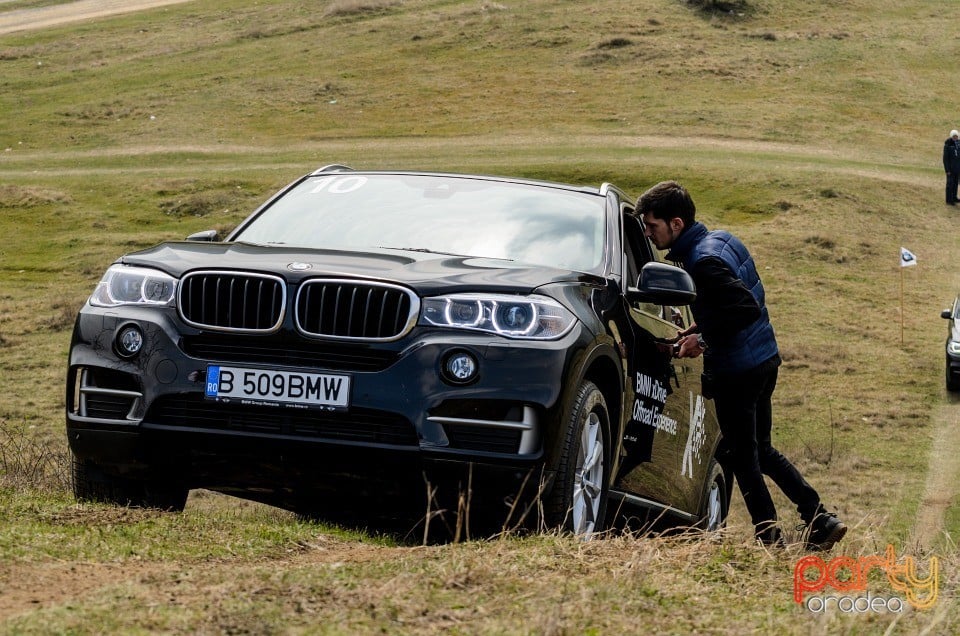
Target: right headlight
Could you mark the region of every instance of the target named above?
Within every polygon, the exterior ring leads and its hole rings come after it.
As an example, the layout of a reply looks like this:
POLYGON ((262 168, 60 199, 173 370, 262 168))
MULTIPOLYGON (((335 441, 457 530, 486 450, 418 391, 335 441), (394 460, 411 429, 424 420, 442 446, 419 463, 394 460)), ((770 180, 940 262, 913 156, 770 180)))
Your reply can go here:
POLYGON ((148 268, 113 265, 107 271, 90 297, 90 303, 95 306, 104 307, 115 307, 123 305, 140 305, 157 306, 173 304, 178 280, 161 271, 148 268))
POLYGON ((575 316, 561 304, 548 297, 536 295, 517 296, 498 294, 467 293, 427 298, 423 300, 419 324, 424 325, 489 332, 509 338, 543 340, 557 339, 567 333, 576 321, 575 316))
POLYGON ((950 340, 947 345, 947 351, 951 354, 960 356, 960 341, 950 340))

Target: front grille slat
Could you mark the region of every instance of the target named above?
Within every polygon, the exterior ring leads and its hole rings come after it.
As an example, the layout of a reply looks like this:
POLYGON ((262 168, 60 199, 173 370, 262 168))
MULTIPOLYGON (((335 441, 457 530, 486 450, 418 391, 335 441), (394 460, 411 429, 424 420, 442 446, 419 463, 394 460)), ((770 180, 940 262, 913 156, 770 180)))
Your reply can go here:
POLYGON ((394 317, 394 325, 398 325, 402 318, 402 313, 403 307, 398 301, 397 305, 396 310, 394 317))
MULTIPOLYGON (((319 323, 320 327, 316 330, 320 333, 325 333, 324 324, 324 319, 327 314, 326 310, 328 287, 324 286, 323 285, 321 293, 321 298, 315 309, 318 317, 315 320, 319 323)), ((306 289, 312 288, 314 286, 307 286, 306 289)))
POLYGON ((385 322, 386 306, 386 296, 385 292, 383 298, 380 304, 380 309, 378 318, 377 323, 377 330, 383 330, 385 322))
POLYGON ((368 289, 366 295, 366 300, 364 304, 363 311, 363 315, 362 332, 367 334, 369 316, 372 303, 373 289, 368 289))
MULTIPOLYGON (((233 321, 233 317, 237 315, 236 306, 240 304, 240 314, 241 316, 245 315, 245 308, 243 305, 246 298, 246 294, 242 292, 238 293, 237 289, 239 281, 233 281, 230 287, 229 301, 230 315, 230 321, 229 325, 232 329, 237 324, 233 321)), ((249 281, 241 281, 244 288, 248 287, 249 281)))
POLYGON ((340 317, 341 298, 343 291, 343 286, 337 288, 335 298, 333 313, 333 333, 335 336, 338 332, 337 330, 338 321, 340 317))
POLYGON ((219 331, 232 331, 250 333, 269 333, 277 330, 282 323, 286 302, 286 284, 280 277, 247 272, 200 271, 188 273, 181 281, 178 301, 181 317, 189 324, 198 328, 219 331))
POLYGON ((302 284, 296 300, 296 314, 297 328, 306 336, 346 340, 387 341, 399 339, 412 328, 420 306, 418 296, 406 288, 379 282, 329 279, 312 279, 302 284))
POLYGON ((346 311, 347 317, 347 334, 352 335, 355 333, 353 328, 355 313, 361 309, 357 306, 356 299, 358 289, 355 287, 351 289, 348 310, 346 311))

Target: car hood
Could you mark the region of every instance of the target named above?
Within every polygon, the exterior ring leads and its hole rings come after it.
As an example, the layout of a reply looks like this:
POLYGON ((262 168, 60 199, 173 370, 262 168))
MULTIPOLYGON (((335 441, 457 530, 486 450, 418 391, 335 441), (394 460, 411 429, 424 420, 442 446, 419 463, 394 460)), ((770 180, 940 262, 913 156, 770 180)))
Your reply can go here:
POLYGON ((498 259, 457 256, 411 251, 389 250, 351 251, 260 246, 242 243, 203 243, 186 241, 163 243, 152 248, 123 256, 120 263, 156 268, 178 278, 191 271, 203 269, 240 270, 276 274, 293 283, 316 277, 336 277, 370 279, 393 282, 411 287, 423 295, 464 291, 508 290, 526 294, 541 286, 558 282, 596 284, 602 280, 591 274, 519 263, 498 259))

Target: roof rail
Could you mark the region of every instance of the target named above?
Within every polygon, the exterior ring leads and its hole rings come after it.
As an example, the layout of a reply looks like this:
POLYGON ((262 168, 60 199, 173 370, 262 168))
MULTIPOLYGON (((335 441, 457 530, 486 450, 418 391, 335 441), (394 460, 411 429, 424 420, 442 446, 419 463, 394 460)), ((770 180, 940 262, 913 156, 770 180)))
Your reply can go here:
POLYGON ((329 164, 315 170, 312 174, 317 174, 331 172, 352 171, 354 168, 341 164, 329 164))

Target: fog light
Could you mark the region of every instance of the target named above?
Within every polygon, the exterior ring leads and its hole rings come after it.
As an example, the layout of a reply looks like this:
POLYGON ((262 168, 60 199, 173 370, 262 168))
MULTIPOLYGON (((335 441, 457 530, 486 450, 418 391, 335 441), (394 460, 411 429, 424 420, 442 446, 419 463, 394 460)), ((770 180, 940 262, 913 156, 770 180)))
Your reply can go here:
POLYGON ((117 352, 121 357, 130 358, 136 356, 142 349, 144 338, 142 332, 137 325, 127 325, 120 329, 116 337, 115 346, 117 352))
POLYGON ((444 377, 452 383, 463 384, 473 381, 477 377, 478 369, 478 364, 475 358, 468 352, 459 351, 449 355, 446 359, 443 365, 443 371, 444 377))

